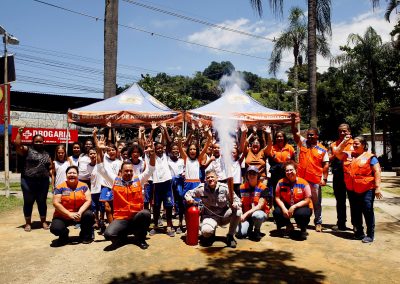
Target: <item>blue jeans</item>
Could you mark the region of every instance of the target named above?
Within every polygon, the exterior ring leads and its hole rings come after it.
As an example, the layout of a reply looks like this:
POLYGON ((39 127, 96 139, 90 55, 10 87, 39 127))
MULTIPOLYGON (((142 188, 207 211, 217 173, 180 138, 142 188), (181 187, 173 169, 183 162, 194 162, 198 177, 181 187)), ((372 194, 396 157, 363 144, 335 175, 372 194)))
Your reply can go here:
POLYGON ((375 221, 373 205, 375 197, 375 190, 371 189, 363 193, 354 193, 353 198, 354 198, 353 202, 354 206, 353 211, 354 209, 354 224, 357 234, 363 234, 364 230, 362 217, 363 215, 366 224, 367 230, 367 236, 373 238, 374 240, 375 221))
POLYGON ((237 234, 241 237, 246 237, 252 230, 254 226, 254 230, 260 230, 262 223, 266 221, 267 219, 267 215, 264 211, 260 210, 256 210, 258 211, 253 212, 250 218, 241 223, 239 223, 238 228, 238 232, 237 234))
POLYGON ((172 188, 174 197, 175 209, 179 216, 183 216, 185 209, 184 210, 183 196, 184 178, 181 176, 176 176, 172 177, 172 188))
POLYGON ((322 207, 321 203, 322 201, 321 186, 318 184, 316 184, 309 182, 310 187, 312 196, 311 197, 313 205, 314 213, 314 223, 315 225, 320 224, 322 224, 322 207))

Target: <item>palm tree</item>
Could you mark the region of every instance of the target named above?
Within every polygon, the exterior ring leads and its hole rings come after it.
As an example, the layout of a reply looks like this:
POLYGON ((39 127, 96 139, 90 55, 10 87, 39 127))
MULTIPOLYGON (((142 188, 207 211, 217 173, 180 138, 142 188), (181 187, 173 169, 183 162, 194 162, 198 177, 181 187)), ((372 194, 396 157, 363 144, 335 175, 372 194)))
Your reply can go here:
MULTIPOLYGON (((331 0, 308 0, 308 64, 309 82, 310 104, 311 113, 310 116, 310 125, 313 127, 317 127, 317 104, 316 75, 317 67, 316 69, 317 37, 317 30, 323 35, 331 35, 331 21, 330 16, 331 0)), ((272 10, 278 14, 282 14, 283 4, 283 0, 269 0, 272 10)), ((252 7, 258 12, 261 17, 262 14, 262 0, 250 0, 252 7)))
POLYGON ((104 98, 109 98, 116 95, 116 83, 117 63, 118 29, 118 0, 105 0, 105 11, 104 34, 104 98))
POLYGON ((386 11, 384 16, 387 21, 390 22, 390 14, 395 10, 397 6, 400 6, 400 1, 398 0, 389 0, 389 3, 387 4, 386 11))
MULTIPOLYGON (((289 26, 275 41, 273 50, 271 54, 269 69, 269 72, 275 75, 281 63, 282 52, 285 50, 292 50, 294 58, 294 88, 298 89, 298 71, 297 73, 298 65, 302 65, 302 56, 306 54, 307 48, 306 40, 307 38, 307 25, 303 11, 300 8, 296 7, 291 9, 289 17, 289 26)), ((329 47, 325 37, 321 35, 317 35, 317 50, 322 56, 326 57, 330 56, 329 47)))
POLYGON ((367 88, 369 91, 370 124, 371 136, 371 151, 375 154, 375 121, 376 119, 375 100, 378 84, 378 67, 381 55, 384 47, 381 38, 372 27, 368 27, 364 35, 352 34, 349 35, 347 41, 347 46, 341 47, 341 49, 346 52, 334 58, 334 62, 350 64, 356 64, 365 77, 367 82, 367 88))

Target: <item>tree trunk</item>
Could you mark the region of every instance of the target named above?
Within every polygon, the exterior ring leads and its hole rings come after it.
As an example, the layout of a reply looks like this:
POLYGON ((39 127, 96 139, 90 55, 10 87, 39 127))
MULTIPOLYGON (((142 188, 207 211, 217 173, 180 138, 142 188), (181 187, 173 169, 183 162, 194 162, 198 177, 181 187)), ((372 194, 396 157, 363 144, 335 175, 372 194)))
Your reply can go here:
POLYGON ((316 75, 316 28, 317 0, 308 0, 308 67, 309 83, 310 105, 311 112, 310 119, 310 127, 317 127, 318 120, 317 117, 317 99, 316 80, 317 82, 316 75))
POLYGON ((104 98, 109 98, 116 95, 116 82, 117 64, 118 30, 118 0, 105 0, 105 11, 104 34, 104 98))
POLYGON ((369 104, 370 110, 370 117, 371 147, 371 152, 375 154, 376 153, 375 144, 375 135, 376 121, 375 102, 375 96, 374 94, 375 90, 373 80, 373 76, 372 67, 368 67, 368 77, 370 93, 370 106, 369 104))

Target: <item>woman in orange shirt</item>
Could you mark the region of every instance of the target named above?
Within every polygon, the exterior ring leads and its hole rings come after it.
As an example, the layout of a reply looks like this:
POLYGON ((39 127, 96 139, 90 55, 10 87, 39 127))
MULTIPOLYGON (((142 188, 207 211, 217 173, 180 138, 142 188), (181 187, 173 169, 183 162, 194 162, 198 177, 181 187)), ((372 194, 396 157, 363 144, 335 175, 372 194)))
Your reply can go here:
POLYGON ((270 166, 270 170, 271 176, 268 181, 268 188, 272 197, 276 196, 275 195, 275 189, 277 184, 279 180, 285 177, 284 163, 290 160, 295 160, 295 151, 293 147, 287 143, 287 139, 286 135, 284 131, 280 130, 276 132, 274 137, 272 140, 272 135, 271 128, 268 127, 266 130, 268 137, 267 147, 266 151, 268 156, 270 166))

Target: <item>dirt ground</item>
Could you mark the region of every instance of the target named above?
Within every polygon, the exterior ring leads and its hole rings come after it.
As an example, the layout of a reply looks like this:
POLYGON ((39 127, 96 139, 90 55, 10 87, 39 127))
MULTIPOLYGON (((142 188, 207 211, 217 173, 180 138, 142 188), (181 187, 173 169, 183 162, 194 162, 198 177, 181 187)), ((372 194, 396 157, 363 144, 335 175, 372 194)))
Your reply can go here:
MULTIPOLYGON (((316 233, 310 225, 308 240, 302 241, 278 237, 275 233, 275 225, 270 221, 263 224, 262 232, 266 234, 259 243, 248 240, 239 240, 237 249, 227 248, 222 241, 218 241, 208 248, 187 246, 179 235, 173 238, 161 234, 148 238, 149 249, 143 251, 134 244, 133 237, 128 244, 115 249, 101 236, 96 235, 96 241, 87 245, 75 242, 62 247, 53 247, 55 237, 48 231, 41 229, 38 222, 34 224, 34 228, 29 234, 23 231, 22 209, 0 215, 0 283, 168 283, 261 283, 383 283, 398 283, 400 278, 400 222, 397 216, 378 208, 376 210, 376 240, 371 244, 363 244, 359 241, 353 240, 351 231, 336 233, 330 229, 336 220, 336 212, 331 199, 323 209, 324 233, 316 233)), ((227 228, 219 228, 217 234, 222 240, 227 228)), ((79 230, 70 227, 70 236, 78 236, 79 230)), ((33 220, 39 220, 35 207, 33 220)), ((52 216, 53 210, 50 205, 48 216, 52 216)), ((398 201, 400 196, 392 196, 393 201, 398 201)), ((399 208, 397 202, 391 207, 399 208)), ((383 202, 391 204, 391 199, 383 202)))

